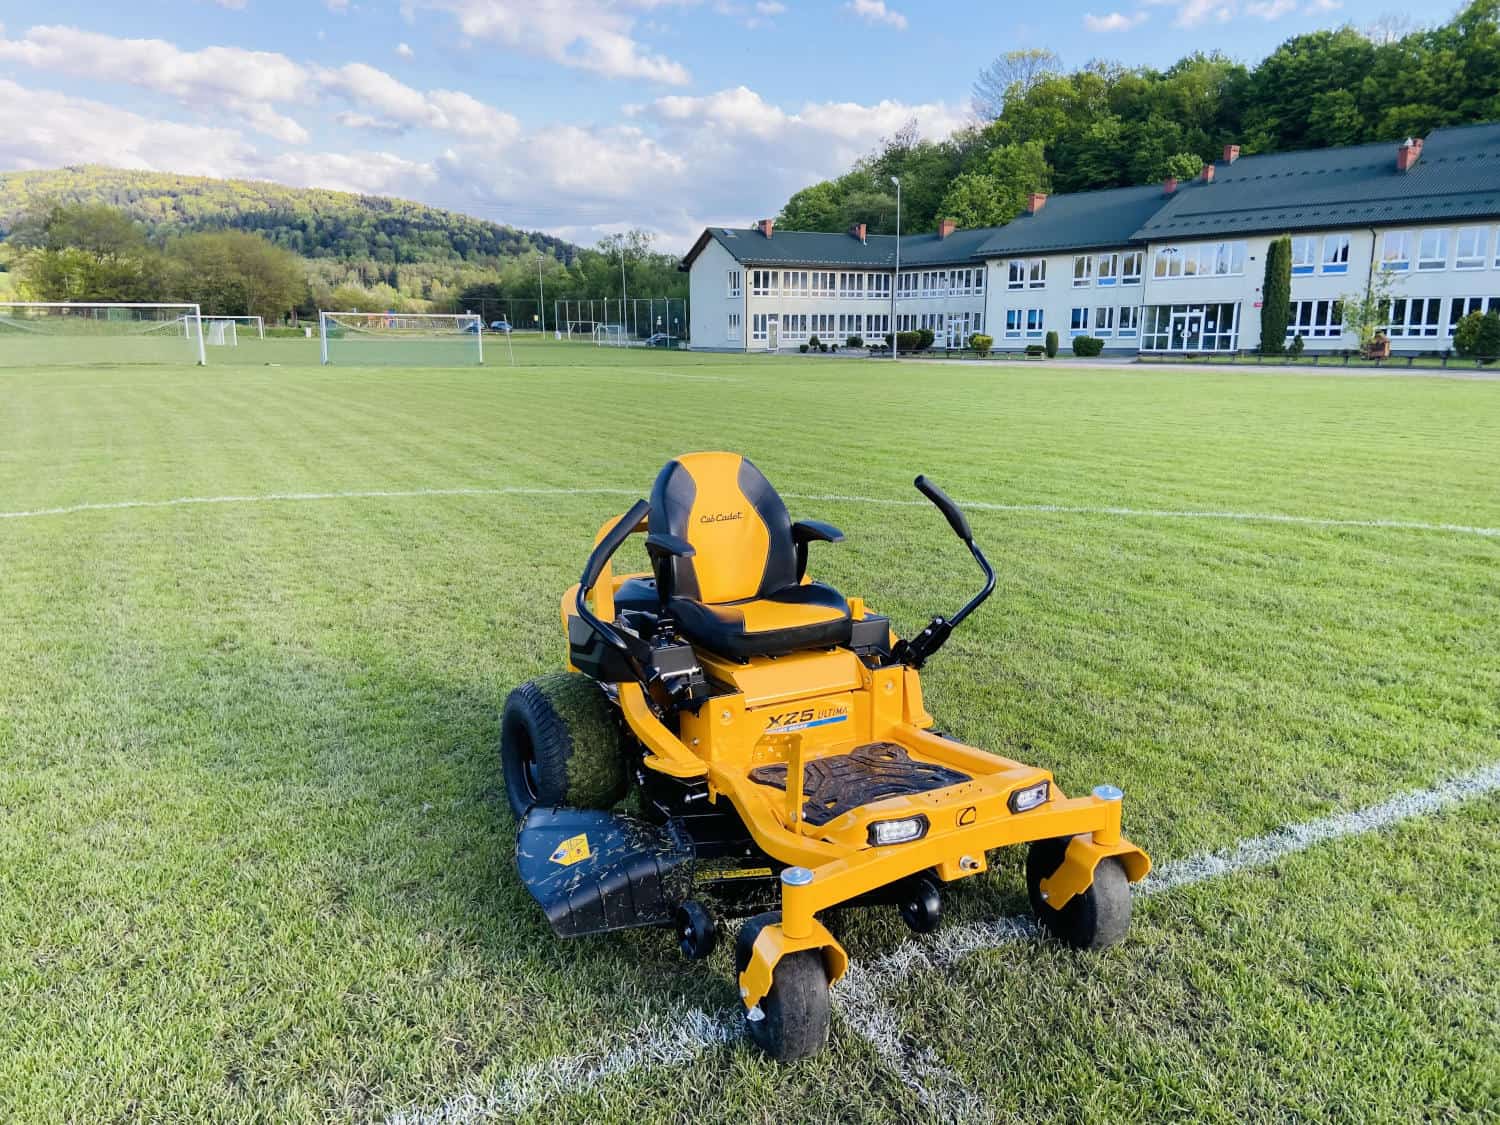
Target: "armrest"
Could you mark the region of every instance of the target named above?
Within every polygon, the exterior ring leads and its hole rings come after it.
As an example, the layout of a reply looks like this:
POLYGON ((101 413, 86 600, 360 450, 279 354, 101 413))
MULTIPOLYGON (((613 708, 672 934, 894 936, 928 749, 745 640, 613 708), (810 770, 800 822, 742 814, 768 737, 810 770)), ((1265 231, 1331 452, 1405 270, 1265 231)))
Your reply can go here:
POLYGON ((796 574, 799 582, 806 576, 808 557, 808 543, 815 541, 837 543, 843 541, 844 535, 839 529, 825 522, 812 520, 794 522, 791 529, 796 555, 796 574))
POLYGON ((666 532, 658 532, 649 533, 645 541, 648 552, 654 555, 662 554, 683 558, 692 558, 695 554, 695 549, 682 537, 666 532))
POLYGON ((796 521, 792 526, 793 543, 803 544, 814 541, 835 543, 842 542, 845 537, 841 530, 825 522, 814 520, 796 521))

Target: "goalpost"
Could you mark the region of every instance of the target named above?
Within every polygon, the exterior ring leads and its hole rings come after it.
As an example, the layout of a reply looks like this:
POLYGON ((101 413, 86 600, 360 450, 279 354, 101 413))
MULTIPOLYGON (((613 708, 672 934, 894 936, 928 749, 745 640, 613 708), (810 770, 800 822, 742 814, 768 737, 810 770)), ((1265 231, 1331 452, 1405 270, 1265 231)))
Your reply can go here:
POLYGON ((594 330, 594 342, 596 346, 610 346, 625 347, 628 343, 623 325, 616 324, 602 324, 596 326, 594 330))
POLYGON ((264 339, 264 325, 262 316, 252 315, 214 315, 204 314, 201 318, 205 330, 208 334, 207 343, 212 346, 237 346, 240 331, 257 339, 264 339))
POLYGON ((319 328, 322 364, 346 363, 355 365, 446 366, 483 364, 483 325, 481 317, 475 314, 377 313, 319 311, 319 328))
POLYGON ((206 364, 203 320, 198 304, 105 302, 0 302, 0 366, 37 366, 106 363, 177 364, 206 364))

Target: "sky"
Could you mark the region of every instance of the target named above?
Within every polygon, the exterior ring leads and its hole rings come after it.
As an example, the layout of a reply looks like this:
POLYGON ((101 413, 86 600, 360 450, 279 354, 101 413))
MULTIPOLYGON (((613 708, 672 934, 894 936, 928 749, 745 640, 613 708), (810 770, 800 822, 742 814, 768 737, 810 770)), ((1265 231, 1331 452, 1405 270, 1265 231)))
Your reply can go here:
POLYGON ((798 188, 840 173, 910 119, 935 139, 969 122, 972 79, 995 55, 1022 47, 1049 47, 1073 67, 1095 58, 1164 66, 1190 50, 1217 50, 1251 63, 1294 34, 1345 23, 1363 27, 1391 13, 1418 23, 1447 17, 1427 7, 1405 12, 1383 0, 1069 0, 1024 4, 1008 0, 815 0, 152 0, 148 3, 0 0, 0 171, 91 163, 396 195, 588 244, 635 226, 656 233, 661 250, 682 251, 705 225, 744 225, 775 213, 798 188))

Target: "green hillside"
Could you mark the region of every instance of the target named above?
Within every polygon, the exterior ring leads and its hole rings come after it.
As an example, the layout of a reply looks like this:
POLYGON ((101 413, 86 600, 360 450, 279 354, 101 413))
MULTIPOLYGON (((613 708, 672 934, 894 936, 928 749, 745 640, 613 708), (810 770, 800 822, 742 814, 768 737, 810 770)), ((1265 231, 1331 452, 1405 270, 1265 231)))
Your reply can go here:
POLYGON ((177 234, 224 229, 253 231, 302 256, 392 267, 412 263, 466 263, 489 266, 536 249, 565 263, 571 261, 579 248, 562 240, 406 200, 317 189, 294 188, 263 181, 232 180, 84 165, 59 169, 0 173, 0 238, 7 234, 19 215, 50 203, 101 203, 116 207, 146 226, 149 239, 159 243, 177 234))

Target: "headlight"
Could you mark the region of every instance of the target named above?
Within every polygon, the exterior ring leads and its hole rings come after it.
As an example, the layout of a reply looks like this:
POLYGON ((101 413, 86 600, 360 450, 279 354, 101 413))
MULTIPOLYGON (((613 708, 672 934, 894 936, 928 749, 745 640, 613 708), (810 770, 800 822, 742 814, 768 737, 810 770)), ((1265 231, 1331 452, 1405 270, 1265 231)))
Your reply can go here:
POLYGON ((1050 798, 1050 782, 1045 780, 1030 786, 1013 791, 1008 800, 1008 807, 1012 813, 1020 813, 1028 811, 1046 803, 1050 798))
POLYGON ((874 822, 869 827, 869 843, 873 846, 884 846, 909 842, 922 838, 928 831, 929 823, 925 814, 908 818, 874 822))

